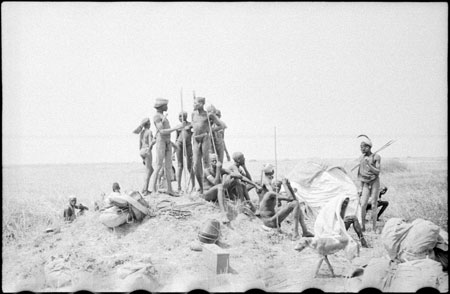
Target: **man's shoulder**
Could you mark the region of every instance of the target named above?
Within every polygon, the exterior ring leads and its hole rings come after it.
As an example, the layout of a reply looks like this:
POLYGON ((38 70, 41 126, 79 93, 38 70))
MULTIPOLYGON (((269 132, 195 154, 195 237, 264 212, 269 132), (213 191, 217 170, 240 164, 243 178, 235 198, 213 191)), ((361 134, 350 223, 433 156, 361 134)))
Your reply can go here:
POLYGON ((153 117, 154 121, 161 121, 163 118, 164 117, 163 114, 159 113, 156 113, 153 117))

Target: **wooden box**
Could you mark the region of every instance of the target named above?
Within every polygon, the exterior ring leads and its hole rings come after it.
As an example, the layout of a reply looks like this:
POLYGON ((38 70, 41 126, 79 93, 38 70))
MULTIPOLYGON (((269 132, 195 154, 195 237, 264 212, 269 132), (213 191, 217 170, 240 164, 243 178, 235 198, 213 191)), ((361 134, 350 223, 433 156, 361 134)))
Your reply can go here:
POLYGON ((229 265, 229 252, 228 252, 215 244, 203 244, 203 250, 204 258, 206 266, 212 273, 217 274, 228 273, 229 265))

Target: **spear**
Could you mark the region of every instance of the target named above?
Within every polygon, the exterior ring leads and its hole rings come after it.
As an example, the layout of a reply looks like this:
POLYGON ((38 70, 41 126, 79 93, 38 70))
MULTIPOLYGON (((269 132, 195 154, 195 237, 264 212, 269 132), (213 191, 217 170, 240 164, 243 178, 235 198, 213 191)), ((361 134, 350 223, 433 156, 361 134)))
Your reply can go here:
MULTIPOLYGON (((186 172, 187 168, 187 153, 186 146, 185 129, 183 128, 181 132, 181 134, 183 142, 183 165, 184 165, 183 169, 185 174, 184 183, 184 192, 186 192, 187 188, 186 178, 188 173, 186 172)), ((185 122, 184 118, 183 103, 183 90, 182 87, 180 92, 181 110, 183 123, 185 122)))
MULTIPOLYGON (((391 140, 385 144, 373 153, 373 155, 374 155, 379 152, 386 148, 395 142, 397 140, 391 140)), ((352 171, 356 169, 359 165, 359 164, 355 165, 351 170, 352 171)))
MULTIPOLYGON (((274 144, 275 162, 275 184, 277 184, 277 149, 276 130, 276 125, 274 128, 274 144)), ((279 224, 278 213, 276 219, 277 228, 280 229, 279 224)), ((275 195, 276 197, 276 201, 277 205, 279 204, 278 195, 278 191, 275 195)))

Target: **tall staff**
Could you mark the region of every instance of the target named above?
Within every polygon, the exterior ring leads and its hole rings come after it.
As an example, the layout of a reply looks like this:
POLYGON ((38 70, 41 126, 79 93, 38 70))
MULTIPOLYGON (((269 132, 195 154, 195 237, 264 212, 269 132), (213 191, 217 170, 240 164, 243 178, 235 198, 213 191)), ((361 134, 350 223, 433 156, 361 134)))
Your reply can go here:
MULTIPOLYGON (((274 143, 275 161, 275 185, 277 182, 277 148, 276 131, 276 125, 274 128, 274 143)), ((279 229, 279 223, 278 214, 275 215, 277 216, 276 219, 277 229, 279 229)), ((277 205, 279 204, 278 197, 279 190, 276 194, 276 201, 277 205)))
MULTIPOLYGON (((185 176, 184 179, 184 192, 186 192, 187 188, 186 178, 188 173, 186 173, 188 161, 187 158, 186 142, 185 133, 185 129, 183 128, 181 132, 183 148, 183 168, 185 176)), ((182 118, 184 119, 184 117, 183 112, 184 114, 183 107, 183 89, 181 88, 180 94, 181 108, 182 118)), ((183 119, 183 124, 185 122, 184 120, 183 119)))

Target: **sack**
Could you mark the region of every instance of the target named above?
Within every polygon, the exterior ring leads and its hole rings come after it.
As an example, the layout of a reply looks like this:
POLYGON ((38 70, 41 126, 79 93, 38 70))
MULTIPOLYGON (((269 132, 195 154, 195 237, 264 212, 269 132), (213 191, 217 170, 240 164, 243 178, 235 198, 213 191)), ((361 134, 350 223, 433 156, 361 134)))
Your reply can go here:
POLYGON ((442 270, 442 266, 440 263, 430 259, 420 259, 399 264, 393 276, 387 292, 415 292, 420 289, 426 287, 431 287, 437 289, 439 288, 439 280, 443 273, 442 270))
POLYGON ((125 195, 125 199, 127 200, 129 204, 130 212, 131 213, 134 220, 138 221, 142 221, 145 217, 145 216, 150 214, 150 207, 146 200, 145 200, 139 192, 135 191, 128 194, 130 195, 125 195))
POLYGON ((362 278, 362 282, 361 289, 368 288, 378 288, 381 292, 385 290, 387 279, 388 281, 390 271, 393 264, 389 259, 383 258, 374 258, 370 260, 367 266, 364 270, 364 274, 362 278))
POLYGON ((128 208, 128 202, 126 198, 122 195, 110 195, 108 198, 111 204, 119 208, 124 209, 128 208))
POLYGON ((402 242, 400 246, 400 250, 398 255, 400 262, 415 260, 419 259, 423 259, 429 256, 433 253, 433 249, 436 245, 439 237, 439 227, 430 221, 422 219, 417 219, 412 222, 412 226, 407 235, 402 242))
POLYGON ((99 217, 100 222, 106 226, 110 228, 113 228, 121 225, 127 222, 127 221, 130 216, 128 211, 124 210, 121 209, 115 206, 112 206, 102 211, 99 217))
POLYGON ((386 222, 381 234, 381 237, 384 247, 388 253, 391 260, 396 260, 399 252, 401 243, 406 236, 410 229, 411 229, 412 225, 405 222, 400 218, 391 218, 386 222))

